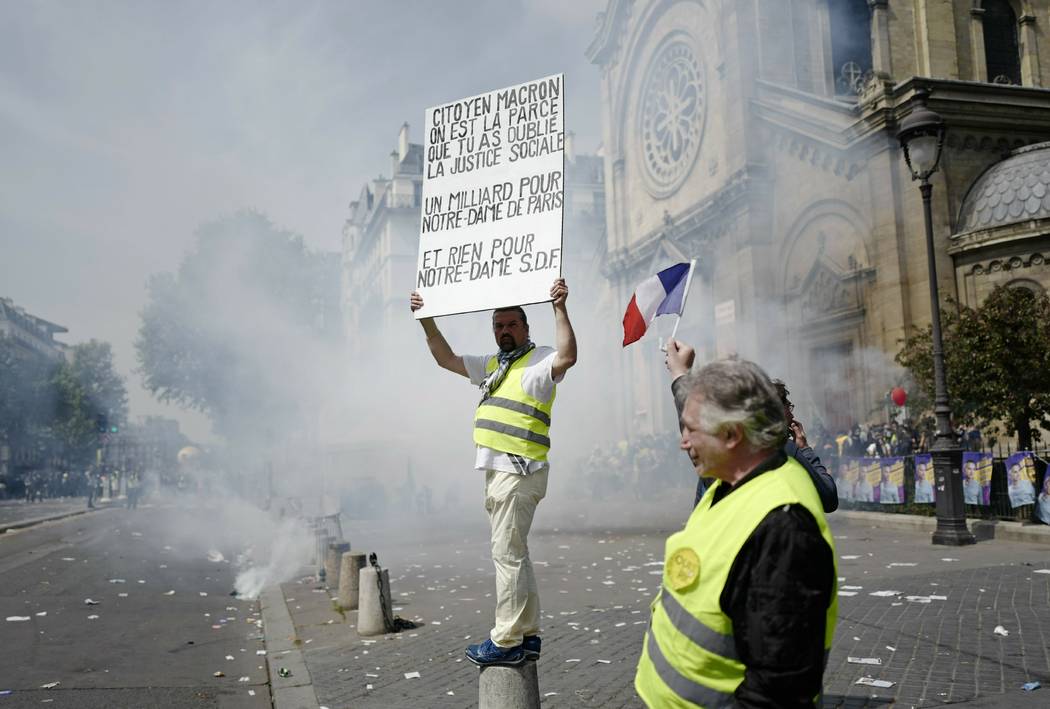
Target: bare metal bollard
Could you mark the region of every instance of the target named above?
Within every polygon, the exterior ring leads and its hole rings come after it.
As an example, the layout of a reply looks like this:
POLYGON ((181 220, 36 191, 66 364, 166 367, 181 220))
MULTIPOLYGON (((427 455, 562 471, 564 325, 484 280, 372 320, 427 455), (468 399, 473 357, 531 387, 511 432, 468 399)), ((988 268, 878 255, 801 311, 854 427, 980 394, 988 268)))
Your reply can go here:
POLYGON ((377 568, 370 566, 366 566, 359 571, 359 609, 356 628, 359 635, 368 636, 383 634, 387 632, 385 618, 392 618, 392 610, 388 570, 382 569, 382 597, 378 581, 377 568))
POLYGON ((536 661, 526 661, 523 665, 516 667, 494 665, 480 668, 479 677, 479 709, 539 709, 540 701, 536 661))
POLYGON ((338 587, 338 603, 343 609, 354 610, 359 609, 359 592, 360 570, 367 565, 366 555, 362 552, 344 552, 342 556, 338 587))
POLYGON ((331 542, 328 546, 324 562, 327 587, 331 589, 338 589, 342 554, 350 550, 350 544, 346 542, 331 542))

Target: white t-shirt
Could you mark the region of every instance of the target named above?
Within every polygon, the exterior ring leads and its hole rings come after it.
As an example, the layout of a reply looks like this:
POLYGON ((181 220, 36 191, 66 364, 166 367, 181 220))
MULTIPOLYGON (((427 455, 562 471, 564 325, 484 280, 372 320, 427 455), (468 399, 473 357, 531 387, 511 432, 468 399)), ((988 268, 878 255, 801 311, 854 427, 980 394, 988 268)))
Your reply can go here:
MULTIPOLYGON (((532 353, 528 364, 521 373, 521 385, 526 394, 540 401, 548 401, 556 385, 564 378, 564 374, 556 380, 552 377, 552 366, 556 350, 546 346, 537 346, 532 353)), ((475 469, 480 470, 491 470, 519 474, 528 474, 548 469, 548 463, 510 454, 483 446, 477 446, 475 469)), ((463 361, 471 383, 479 387, 487 376, 486 364, 493 355, 463 355, 463 361)))

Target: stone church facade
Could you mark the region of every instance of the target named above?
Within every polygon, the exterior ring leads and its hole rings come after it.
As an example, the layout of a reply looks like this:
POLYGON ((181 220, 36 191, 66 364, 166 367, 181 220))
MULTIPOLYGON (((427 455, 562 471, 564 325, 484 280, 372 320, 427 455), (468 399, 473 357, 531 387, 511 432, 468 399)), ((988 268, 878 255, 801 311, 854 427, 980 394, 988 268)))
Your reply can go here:
MULTIPOLYGON (((627 303, 636 283, 671 263, 695 257, 700 264, 678 336, 696 345, 704 359, 734 353, 756 360, 787 381, 804 421, 820 420, 831 430, 886 418, 885 397, 898 376, 892 361, 905 334, 931 319, 922 201, 894 136, 914 106, 916 89, 931 90, 930 106, 949 126, 940 169, 932 178, 936 260, 941 294, 975 305, 998 283, 1040 290, 1050 286, 1047 245, 1050 240, 1050 145, 1050 27, 1050 0, 610 0, 587 52, 602 76, 607 246, 605 268, 620 303, 627 303)), ((631 384, 618 405, 625 430, 665 431, 674 426, 661 354, 648 338, 626 350, 616 365, 620 379, 631 384)))

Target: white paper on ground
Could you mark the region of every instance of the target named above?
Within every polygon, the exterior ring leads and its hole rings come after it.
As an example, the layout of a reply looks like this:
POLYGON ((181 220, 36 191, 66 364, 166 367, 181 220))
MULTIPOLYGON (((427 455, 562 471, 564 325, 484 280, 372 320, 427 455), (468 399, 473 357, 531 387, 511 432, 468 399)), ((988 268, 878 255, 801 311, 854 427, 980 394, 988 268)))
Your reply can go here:
POLYGON ((1009 636, 1009 632, 1002 625, 998 625, 994 628, 993 633, 1005 637, 1009 636))
POLYGON ((876 665, 882 665, 882 661, 880 658, 862 657, 848 657, 846 662, 853 664, 876 665))
POLYGON ((898 596, 902 594, 902 592, 894 590, 879 590, 881 591, 871 592, 869 595, 873 596, 884 597, 898 596))
POLYGON ((883 688, 889 688, 894 686, 895 682, 874 679, 869 677, 862 677, 855 682, 856 685, 862 685, 883 688))

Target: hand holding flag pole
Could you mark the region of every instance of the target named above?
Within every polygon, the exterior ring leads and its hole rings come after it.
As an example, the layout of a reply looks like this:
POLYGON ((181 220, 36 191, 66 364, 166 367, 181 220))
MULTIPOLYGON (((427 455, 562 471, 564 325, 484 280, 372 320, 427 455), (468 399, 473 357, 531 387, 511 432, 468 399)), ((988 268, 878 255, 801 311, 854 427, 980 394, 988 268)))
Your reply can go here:
POLYGON ((679 263, 663 270, 639 284, 628 306, 623 319, 624 333, 623 347, 642 338, 657 315, 674 314, 678 316, 674 327, 673 338, 676 333, 688 294, 696 261, 695 258, 688 263, 679 263))

